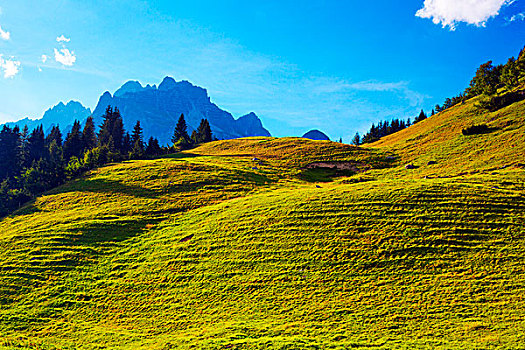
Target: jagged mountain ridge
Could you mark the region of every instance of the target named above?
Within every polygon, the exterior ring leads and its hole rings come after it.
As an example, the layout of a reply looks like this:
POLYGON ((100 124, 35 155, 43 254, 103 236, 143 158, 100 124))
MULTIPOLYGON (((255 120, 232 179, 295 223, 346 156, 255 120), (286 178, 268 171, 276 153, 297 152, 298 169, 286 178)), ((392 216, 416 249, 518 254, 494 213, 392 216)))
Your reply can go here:
POLYGON ((161 144, 168 144, 179 116, 184 113, 189 133, 197 128, 202 118, 207 118, 212 129, 213 135, 220 139, 229 139, 252 136, 271 136, 255 113, 251 113, 236 119, 228 112, 221 109, 211 101, 206 90, 185 81, 176 82, 172 77, 166 77, 158 87, 149 85, 143 87, 138 81, 128 81, 112 95, 107 91, 101 96, 93 114, 97 125, 101 124, 103 115, 108 105, 119 109, 123 117, 125 126, 129 131, 139 119, 146 139, 151 136, 157 137, 161 144))
POLYGON ((236 119, 228 112, 221 109, 211 101, 206 89, 194 85, 186 81, 177 82, 172 78, 166 77, 158 87, 149 85, 143 87, 138 81, 129 81, 124 84, 112 95, 107 91, 100 97, 97 105, 93 112, 76 101, 71 101, 66 104, 61 102, 46 111, 41 119, 33 119, 25 118, 15 122, 5 123, 11 127, 18 125, 21 129, 26 125, 31 130, 42 124, 46 133, 50 130, 52 126, 59 125, 64 134, 70 130, 75 119, 84 123, 88 116, 93 114, 97 128, 102 124, 102 117, 106 109, 110 105, 119 109, 123 117, 125 128, 130 131, 139 119, 144 132, 144 138, 147 139, 151 136, 158 138, 161 144, 169 144, 175 126, 180 114, 184 114, 188 125, 189 134, 197 128, 202 118, 208 118, 214 136, 220 139, 229 139, 252 136, 271 136, 255 113, 251 113, 236 119))
POLYGON ((21 130, 26 124, 30 130, 33 129, 42 124, 46 134, 54 126, 59 125, 64 133, 69 131, 75 120, 85 121, 85 120, 91 113, 90 109, 83 106, 80 102, 74 101, 70 101, 66 104, 60 102, 55 106, 47 110, 43 115, 41 119, 33 119, 25 118, 18 121, 5 123, 7 126, 11 127, 18 126, 21 130))

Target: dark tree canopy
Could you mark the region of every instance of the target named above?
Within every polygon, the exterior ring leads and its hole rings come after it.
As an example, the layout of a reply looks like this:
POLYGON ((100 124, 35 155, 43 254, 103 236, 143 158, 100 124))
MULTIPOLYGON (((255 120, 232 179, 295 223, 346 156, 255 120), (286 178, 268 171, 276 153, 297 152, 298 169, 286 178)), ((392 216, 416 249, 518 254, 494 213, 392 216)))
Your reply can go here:
POLYGON ((352 144, 356 146, 359 146, 361 143, 361 138, 359 133, 357 131, 352 140, 352 144))
POLYGON ((390 121, 380 121, 377 125, 373 124, 368 132, 364 135, 362 137, 360 141, 361 144, 374 142, 378 140, 382 137, 389 135, 406 128, 411 125, 410 118, 406 121, 398 119, 393 119, 390 121))
POLYGON ((0 180, 13 177, 19 172, 20 163, 18 159, 18 152, 20 141, 20 133, 16 130, 12 129, 5 125, 0 132, 0 180))
POLYGON ((187 126, 186 122, 184 118, 184 114, 181 114, 176 125, 172 139, 172 143, 176 143, 180 141, 188 143, 190 142, 190 138, 187 131, 187 126))
POLYGON ((158 139, 154 138, 155 137, 150 137, 148 141, 147 146, 145 151, 146 155, 153 156, 158 155, 162 153, 162 148, 160 147, 158 139))
POLYGON ((107 146, 111 151, 120 152, 124 152, 124 133, 125 135, 123 120, 117 107, 114 109, 110 106, 108 106, 104 115, 103 116, 103 122, 100 128, 99 135, 99 146, 107 146))
POLYGON ((427 116, 423 110, 422 109, 420 113, 416 119, 415 117, 414 124, 419 122, 425 119, 427 119, 427 116))
POLYGON ((49 146, 54 140, 58 146, 62 146, 62 142, 63 142, 62 138, 62 134, 58 125, 57 126, 53 126, 50 132, 46 138, 46 145, 49 146))
POLYGON ((80 157, 83 152, 84 147, 83 146, 81 126, 79 121, 75 120, 71 131, 67 134, 66 139, 63 146, 64 150, 64 156, 67 161, 72 157, 80 157))
POLYGON ((133 129, 133 131, 131 137, 131 141, 133 145, 134 148, 136 144, 137 146, 138 147, 143 150, 144 149, 143 134, 143 130, 140 124, 140 121, 137 121, 133 129))
POLYGON ((196 143, 202 143, 211 142, 212 140, 212 133, 210 125, 207 119, 202 119, 196 133, 196 143))
POLYGON ((86 121, 82 134, 82 140, 83 148, 84 152, 91 149, 95 148, 97 144, 97 140, 95 132, 95 128, 94 121, 92 116, 89 116, 86 121))
POLYGON ((32 131, 29 137, 27 143, 27 153, 26 166, 30 166, 33 162, 45 158, 46 154, 45 142, 45 138, 42 124, 32 131))

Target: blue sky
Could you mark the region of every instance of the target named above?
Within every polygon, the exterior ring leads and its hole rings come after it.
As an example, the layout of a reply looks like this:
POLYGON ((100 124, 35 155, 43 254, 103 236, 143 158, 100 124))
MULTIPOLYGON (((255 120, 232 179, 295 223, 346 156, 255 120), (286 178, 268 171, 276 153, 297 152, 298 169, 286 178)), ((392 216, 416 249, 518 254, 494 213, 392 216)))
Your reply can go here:
POLYGON ((207 88, 213 102, 238 117, 253 110, 261 117, 265 126, 276 136, 299 135, 313 128, 321 129, 334 139, 341 137, 348 142, 356 131, 365 131, 372 122, 393 117, 414 118, 422 107, 426 110, 463 90, 479 65, 490 59, 502 64, 509 56, 516 56, 525 43, 525 7, 522 0, 429 0, 391 1, 268 0, 264 2, 227 0, 161 1, 72 1, 68 0, 0 1, 0 122, 27 117, 40 118, 45 110, 61 101, 76 100, 93 109, 100 95, 107 90, 113 92, 127 80, 138 80, 144 84, 157 84, 167 75, 207 88))

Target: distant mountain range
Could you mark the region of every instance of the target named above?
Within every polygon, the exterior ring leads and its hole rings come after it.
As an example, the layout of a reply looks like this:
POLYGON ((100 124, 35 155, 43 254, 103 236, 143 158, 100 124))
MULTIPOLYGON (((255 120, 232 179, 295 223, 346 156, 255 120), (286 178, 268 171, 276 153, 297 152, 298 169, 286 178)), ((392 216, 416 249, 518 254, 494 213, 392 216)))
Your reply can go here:
POLYGON ((89 108, 85 108, 80 102, 70 101, 69 103, 65 104, 61 102, 46 111, 41 119, 33 119, 25 118, 15 122, 4 123, 10 127, 19 126, 21 130, 26 124, 30 131, 42 124, 45 132, 47 133, 53 126, 60 125, 62 132, 68 132, 73 124, 75 120, 85 121, 87 117, 91 115, 91 111, 89 108))
POLYGON ((93 112, 78 102, 72 101, 65 105, 61 102, 56 106, 46 111, 41 119, 33 120, 26 118, 16 122, 6 124, 10 126, 18 125, 21 129, 25 124, 31 129, 41 124, 48 130, 55 125, 59 125, 64 133, 69 130, 75 119, 84 122, 88 116, 92 114, 95 120, 95 125, 99 126, 102 122, 102 118, 108 106, 117 107, 122 115, 126 129, 130 131, 139 119, 146 139, 152 136, 157 137, 161 144, 169 144, 176 123, 181 114, 185 115, 189 134, 197 128, 202 118, 208 118, 214 136, 220 139, 229 139, 252 136, 271 136, 268 130, 264 128, 261 121, 255 113, 251 113, 236 119, 228 112, 221 109, 211 101, 206 90, 185 81, 176 82, 172 77, 166 77, 158 87, 149 85, 143 87, 138 81, 130 81, 126 83, 113 94, 106 91, 100 98, 98 103, 93 112))

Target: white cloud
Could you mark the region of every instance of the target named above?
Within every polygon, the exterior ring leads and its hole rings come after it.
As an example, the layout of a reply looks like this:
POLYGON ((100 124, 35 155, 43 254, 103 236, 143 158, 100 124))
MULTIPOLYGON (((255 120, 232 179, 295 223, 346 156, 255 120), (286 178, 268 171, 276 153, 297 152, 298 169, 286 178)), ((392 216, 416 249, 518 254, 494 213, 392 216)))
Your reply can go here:
POLYGON ((520 13, 515 15, 513 15, 509 20, 508 18, 508 22, 512 22, 516 21, 525 20, 525 13, 520 13))
POLYGON ((501 8, 514 2, 514 0, 425 0, 423 8, 417 11, 416 17, 432 19, 433 23, 437 24, 441 24, 444 28, 448 26, 451 31, 455 30, 457 23, 462 22, 475 25, 479 27, 486 25, 487 20, 498 15, 501 8))
POLYGON ((76 60, 76 57, 73 51, 69 51, 69 49, 65 48, 58 50, 55 47, 54 52, 56 61, 66 66, 73 66, 76 60))
POLYGON ((3 40, 10 40, 10 32, 7 32, 2 29, 0 25, 0 38, 3 40))
POLYGON ((64 35, 60 35, 62 36, 56 38, 56 41, 59 42, 70 42, 71 39, 70 38, 66 38, 64 35))
POLYGON ((42 63, 46 63, 46 62, 48 58, 48 56, 44 54, 41 56, 41 59, 42 63))
POLYGON ((0 69, 3 70, 4 76, 4 78, 12 78, 19 72, 20 62, 13 59, 4 59, 2 55, 0 55, 0 69))

